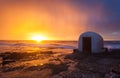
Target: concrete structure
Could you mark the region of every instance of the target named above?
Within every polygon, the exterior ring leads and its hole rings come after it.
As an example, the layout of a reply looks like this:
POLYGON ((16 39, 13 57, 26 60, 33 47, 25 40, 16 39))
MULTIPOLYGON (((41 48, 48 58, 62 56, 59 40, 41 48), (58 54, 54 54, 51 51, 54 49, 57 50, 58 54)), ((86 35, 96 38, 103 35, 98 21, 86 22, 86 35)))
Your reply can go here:
POLYGON ((104 45, 103 39, 102 36, 101 36, 98 34, 94 32, 86 32, 82 34, 81 34, 79 38, 78 45, 78 50, 81 52, 92 53, 90 52, 94 53, 98 53, 103 51, 104 45))

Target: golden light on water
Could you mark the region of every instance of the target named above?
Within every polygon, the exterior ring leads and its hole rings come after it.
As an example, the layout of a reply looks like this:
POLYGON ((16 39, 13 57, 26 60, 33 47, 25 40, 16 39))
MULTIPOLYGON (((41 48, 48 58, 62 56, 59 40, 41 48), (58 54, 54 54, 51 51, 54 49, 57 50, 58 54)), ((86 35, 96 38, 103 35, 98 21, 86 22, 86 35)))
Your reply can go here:
POLYGON ((36 40, 34 41, 41 42, 42 40, 46 40, 48 39, 44 36, 40 35, 32 35, 31 38, 31 40, 36 40))

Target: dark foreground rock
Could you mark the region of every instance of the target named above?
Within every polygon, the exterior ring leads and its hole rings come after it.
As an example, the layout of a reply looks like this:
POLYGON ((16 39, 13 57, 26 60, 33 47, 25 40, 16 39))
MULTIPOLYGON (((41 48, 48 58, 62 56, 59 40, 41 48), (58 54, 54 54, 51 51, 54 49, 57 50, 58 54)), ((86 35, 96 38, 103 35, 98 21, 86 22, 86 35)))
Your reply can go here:
MULTIPOLYGON (((79 71, 79 73, 81 73, 85 75, 85 77, 86 78, 120 78, 120 52, 118 51, 112 51, 114 52, 106 53, 90 54, 86 54, 78 52, 74 52, 71 54, 65 57, 68 59, 71 59, 76 61, 77 62, 79 63, 76 65, 76 67, 79 71)), ((75 78, 79 78, 79 77, 75 77, 75 78)), ((81 78, 85 78, 83 77, 81 77, 81 78)))
POLYGON ((16 60, 14 61, 10 63, 10 62, 6 64, 2 67, 2 71, 0 71, 0 77, 3 78, 120 78, 120 51, 116 51, 108 53, 91 54, 87 54, 76 52, 74 52, 70 54, 61 54, 57 55, 54 53, 50 51, 45 53, 44 52, 38 53, 26 54, 28 53, 22 54, 17 53, 9 54, 10 53, 5 54, 7 60, 16 60), (16 56, 17 54, 17 57, 12 57, 15 56, 16 56))

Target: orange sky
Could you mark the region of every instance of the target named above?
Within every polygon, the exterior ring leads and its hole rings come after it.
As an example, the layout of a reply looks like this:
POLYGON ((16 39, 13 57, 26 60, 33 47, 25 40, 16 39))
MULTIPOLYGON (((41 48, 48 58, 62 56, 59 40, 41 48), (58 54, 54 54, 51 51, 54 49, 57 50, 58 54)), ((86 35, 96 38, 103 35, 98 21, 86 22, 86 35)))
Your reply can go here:
MULTIPOLYGON (((104 33, 101 32, 104 26, 103 26, 101 30, 99 31, 100 26, 96 26, 96 27, 89 24, 92 24, 91 21, 94 22, 94 20, 101 21, 99 20, 103 18, 102 10, 102 6, 100 5, 96 5, 98 6, 93 9, 85 8, 84 9, 82 4, 78 7, 73 6, 71 3, 67 3, 66 1, 52 0, 53 1, 47 0, 0 0, 0 40, 22 40, 31 39, 31 36, 38 35, 46 37, 49 40, 77 40, 80 34, 83 32, 91 30, 99 33, 102 34, 105 39, 110 38, 109 36, 105 36, 104 33), (96 28, 97 27, 99 28, 96 28)), ((89 7, 88 5, 87 7, 89 7)), ((113 33, 115 33, 114 31, 113 33)), ((99 25, 99 22, 98 23, 99 25)))
POLYGON ((38 5, 35 3, 27 3, 29 4, 23 3, 7 3, 3 5, 0 6, 2 6, 1 10, 2 8, 1 18, 2 16, 1 24, 0 35, 0 39, 2 40, 6 39, 19 40, 29 39, 31 35, 36 34, 42 35, 46 37, 51 40, 74 40, 78 38, 79 33, 83 32, 85 29, 86 28, 82 25, 85 25, 86 20, 86 16, 84 12, 78 13, 77 10, 76 10, 68 4, 59 3, 49 3, 49 5, 46 1, 46 3, 41 3, 43 4, 38 5), (79 30, 74 26, 78 25, 79 24, 78 23, 82 26, 78 28, 80 29, 79 30), (78 14, 80 15, 81 13, 81 16, 78 16, 78 14), (79 19, 79 22, 78 21, 79 19))

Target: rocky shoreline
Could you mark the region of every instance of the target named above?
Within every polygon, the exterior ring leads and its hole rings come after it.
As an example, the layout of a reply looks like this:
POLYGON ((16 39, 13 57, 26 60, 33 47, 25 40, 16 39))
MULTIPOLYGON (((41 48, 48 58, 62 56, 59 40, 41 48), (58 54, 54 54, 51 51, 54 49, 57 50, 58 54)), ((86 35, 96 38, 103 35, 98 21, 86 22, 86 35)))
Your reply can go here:
MULTIPOLYGON (((95 77, 90 77, 93 78, 119 78, 120 76, 120 50, 115 50, 111 52, 102 53, 92 54, 86 54, 78 52, 75 52, 67 56, 67 58, 69 58, 75 60, 77 62, 79 63, 76 65, 76 66, 80 73, 81 72, 85 74, 89 73, 89 75, 93 75, 95 77)), ((84 77, 86 78, 90 78, 88 75, 88 77, 84 77)), ((87 76, 86 74, 85 76, 87 76)))
POLYGON ((29 54, 21 54, 25 56, 21 56, 18 52, 17 57, 12 57, 17 55, 13 54, 9 54, 9 53, 6 55, 13 58, 9 58, 9 60, 12 59, 12 60, 17 58, 17 60, 9 63, 7 65, 6 63, 4 67, 1 67, 0 77, 5 78, 26 78, 24 77, 31 78, 120 78, 120 53, 119 51, 115 51, 108 53, 90 54, 85 54, 77 52, 75 52, 67 54, 60 54, 56 56, 55 57, 55 53, 50 51, 46 51, 48 52, 35 53, 29 54), (41 62, 42 59, 45 63, 41 62), (25 61, 24 58, 27 58, 25 61), (47 62, 46 60, 47 58, 47 62))

